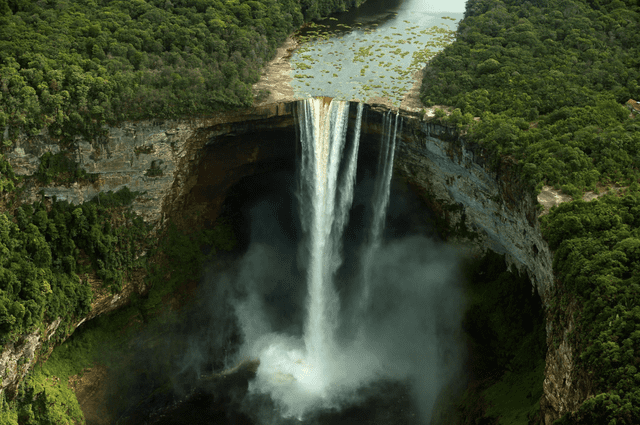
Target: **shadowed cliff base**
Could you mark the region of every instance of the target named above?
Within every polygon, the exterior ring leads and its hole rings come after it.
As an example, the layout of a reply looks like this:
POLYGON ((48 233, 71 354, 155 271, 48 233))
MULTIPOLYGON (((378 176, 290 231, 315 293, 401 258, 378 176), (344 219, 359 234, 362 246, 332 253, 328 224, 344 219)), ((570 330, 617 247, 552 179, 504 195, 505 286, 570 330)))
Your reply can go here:
MULTIPOLYGON (((219 273, 201 282, 184 308, 148 328, 125 343, 127 355, 121 356, 117 350, 108 356, 118 360, 110 365, 109 377, 105 383, 108 411, 117 413, 120 423, 139 423, 144 420, 158 424, 196 423, 200 419, 221 423, 258 424, 265 411, 273 412, 274 406, 268 396, 253 395, 247 398, 248 386, 255 372, 251 363, 245 363, 233 373, 224 373, 225 367, 235 367, 229 356, 240 342, 227 300, 243 294, 219 273)), ((240 260, 256 238, 278 247, 264 266, 277 265, 278 269, 289 270, 282 258, 295 258, 295 251, 285 247, 296 239, 300 230, 295 218, 294 199, 290 191, 294 184, 293 162, 277 161, 269 167, 256 167, 259 172, 241 178, 228 189, 220 211, 233 225, 239 241, 239 250, 233 255, 240 260)), ((491 315, 490 311, 507 308, 494 304, 511 298, 507 289, 489 289, 488 278, 475 282, 483 289, 470 314, 488 325, 486 330, 475 320, 469 321, 467 332, 474 335, 469 342, 471 355, 463 381, 480 382, 469 389, 471 400, 461 407, 456 400, 465 388, 448 386, 439 396, 434 406, 434 415, 449 423, 451 418, 492 417, 491 403, 483 392, 501 382, 500 376, 513 355, 513 348, 501 345, 511 336, 508 326, 514 323, 509 309, 501 316, 491 315)), ((414 424, 419 413, 408 385, 400 381, 380 381, 359 390, 362 401, 335 412, 321 412, 309 419, 312 424, 355 423, 414 424)), ((437 222, 427 210, 422 199, 401 176, 394 178, 387 231, 387 237, 395 238, 418 233, 437 238, 447 230, 435 228, 437 222)), ((281 318, 280 326, 285 328, 300 318, 304 287, 293 291, 280 272, 275 271, 264 281, 265 289, 274 284, 277 291, 269 297, 272 301, 283 300, 273 306, 281 318), (279 280, 284 286, 277 290, 279 280)), ((364 148, 358 168, 364 171, 359 181, 365 191, 373 190, 370 181, 378 153, 364 148)), ((363 194, 355 202, 350 221, 359 224, 366 220, 367 195, 363 194)), ((505 271, 503 258, 493 259, 493 266, 475 266, 485 273, 499 275, 505 271)), ((228 270, 227 279, 246 271, 247 263, 238 262, 228 270)), ((531 292, 529 281, 520 279, 522 287, 513 295, 516 299, 531 292)), ((523 403, 535 402, 536 390, 524 395, 523 403)), ((346 233, 357 239, 357 225, 346 233)), ((526 305, 526 296, 520 304, 513 304, 521 311, 526 305)), ((169 297, 163 302, 168 306, 175 305, 169 297)), ((513 341, 522 342, 526 332, 520 337, 513 337, 513 341)), ((288 424, 276 414, 273 420, 288 424)))

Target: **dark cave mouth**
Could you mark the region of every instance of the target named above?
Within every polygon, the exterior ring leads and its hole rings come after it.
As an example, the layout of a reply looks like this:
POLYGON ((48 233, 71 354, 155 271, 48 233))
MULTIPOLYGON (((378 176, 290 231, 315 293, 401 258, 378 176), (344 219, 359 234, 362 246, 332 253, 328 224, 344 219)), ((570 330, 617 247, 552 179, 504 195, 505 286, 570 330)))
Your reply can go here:
MULTIPOLYGON (((242 177, 226 191, 220 215, 231 222, 240 242, 233 256, 240 260, 255 243, 271 246, 277 254, 274 258, 287 257, 294 260, 302 232, 297 212, 295 159, 289 156, 278 158, 257 168, 256 172, 242 177)), ((214 373, 222 364, 218 361, 201 362, 198 373, 192 373, 181 383, 179 392, 171 388, 163 394, 158 388, 173 380, 166 370, 152 380, 147 376, 140 378, 145 384, 139 386, 137 409, 128 408, 120 409, 122 423, 138 423, 142 420, 158 424, 198 423, 196 419, 185 422, 186 418, 201 418, 222 423, 261 423, 256 414, 267 406, 273 412, 275 408, 267 395, 247 395, 247 388, 253 376, 245 375, 227 386, 212 385, 201 380, 201 376, 214 373)), ((533 322, 543 325, 540 305, 534 300, 517 297, 519 309, 530 312, 527 320, 517 322, 520 328, 515 330, 492 325, 491 309, 510 307, 488 303, 488 308, 480 308, 473 302, 461 320, 468 352, 464 365, 466 369, 458 378, 465 382, 485 377, 488 372, 497 373, 512 363, 516 349, 511 345, 495 348, 505 341, 497 336, 502 332, 509 337, 527 338, 541 329, 533 322), (485 333, 473 317, 480 317, 488 329, 485 333)), ((381 380, 362 387, 363 400, 338 411, 321 411, 307 423, 361 423, 414 424, 419 413, 411 387, 406 381, 381 380), (353 422, 358 417, 369 418, 362 422, 353 422)), ((417 235, 421 235, 441 242, 445 233, 438 229, 438 222, 412 183, 394 175, 385 235, 386 243, 417 235)), ((355 252, 364 237, 362 233, 371 207, 369 201, 378 154, 370 148, 361 150, 358 161, 357 191, 345 236, 345 267, 340 269, 336 283, 340 292, 349 297, 348 281, 353 272, 348 265, 356 262, 355 252)), ((272 317, 278 312, 281 317, 273 323, 277 330, 300 334, 304 313, 305 286, 290 282, 303 280, 300 271, 291 260, 284 267, 291 276, 268 275, 272 292, 261 294, 272 317)), ((476 271, 465 274, 464 279, 475 282, 477 289, 488 283, 480 278, 490 268, 498 277, 507 272, 503 259, 484 258, 470 267, 476 271)), ((451 405, 451 394, 460 394, 465 389, 452 384, 443 386, 436 398, 434 411, 441 415, 442 406, 451 405)), ((228 310, 225 315, 227 346, 227 352, 238 348, 238 323, 228 320, 228 310)), ((220 294, 211 282, 201 282, 197 298, 214 298, 220 294)), ((517 289, 529 295, 531 283, 523 278, 517 289)), ((505 292, 504 284, 488 291, 498 298, 505 292)), ((198 338, 210 338, 210 333, 201 329, 198 338)), ((377 146, 377 141, 370 136, 362 135, 370 138, 369 146, 377 146)), ((194 327, 203 326, 200 320, 192 320, 194 327)), ((191 334, 183 327, 176 331, 191 334)), ((391 308, 385 303, 380 303, 381 308, 391 308)), ((208 353, 220 355, 219 349, 208 353)))
MULTIPOLYGON (((196 418, 224 423, 260 423, 261 418, 256 418, 254 414, 269 405, 271 411, 278 410, 266 395, 246 393, 251 374, 240 375, 224 385, 213 385, 200 378, 214 373, 220 367, 218 361, 200 364, 201 374, 190 373, 180 391, 160 391, 159 387, 166 386, 166 372, 144 373, 135 379, 137 383, 131 386, 139 391, 135 405, 120 410, 120 423, 139 423, 143 421, 156 424, 200 423, 196 418)), ((252 244, 268 244, 284 255, 294 259, 302 231, 297 214, 295 191, 295 163, 291 161, 277 169, 244 177, 229 190, 221 211, 224 218, 231 221, 240 241, 239 247, 233 255, 237 259, 245 255, 252 244)), ((360 400, 349 404, 341 410, 329 409, 321 410, 308 419, 308 423, 366 423, 413 424, 418 413, 411 399, 410 388, 406 382, 382 379, 363 386, 358 391, 360 400)), ((396 177, 392 185, 392 197, 385 234, 386 239, 391 240, 422 232, 437 235, 429 217, 425 216, 420 199, 405 182, 396 177)), ((370 206, 368 205, 377 158, 373 155, 363 154, 360 159, 359 167, 362 171, 357 180, 358 190, 350 218, 351 226, 346 230, 345 251, 355 247, 364 236, 360 228, 370 206)), ((301 285, 293 291, 280 280, 271 294, 265 294, 265 300, 272 303, 271 310, 283 312, 281 323, 273 323, 278 329, 299 332, 291 323, 300 323, 304 312, 305 287, 301 285)), ((196 303, 183 314, 198 316, 197 310, 207 307, 199 303, 202 298, 212 298, 216 294, 210 282, 201 282, 196 303)), ((341 281, 347 281, 350 271, 346 268, 341 271, 341 281)), ((163 330, 175 335, 185 330, 183 326, 173 330, 163 330)), ((185 321, 201 327, 198 320, 187 317, 185 321)), ((291 271, 295 275, 300 278, 299 271, 291 271)), ((237 329, 229 333, 237 334, 237 329)), ((301 423, 296 419, 290 422, 301 423)))

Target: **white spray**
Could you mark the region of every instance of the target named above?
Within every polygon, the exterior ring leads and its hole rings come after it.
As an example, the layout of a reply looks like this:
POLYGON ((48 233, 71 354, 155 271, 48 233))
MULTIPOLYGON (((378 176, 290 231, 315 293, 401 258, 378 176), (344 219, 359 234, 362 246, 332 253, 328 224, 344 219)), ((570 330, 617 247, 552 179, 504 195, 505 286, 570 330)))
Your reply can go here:
MULTIPOLYGON (((390 187, 399 117, 386 116, 373 203, 373 217, 361 263, 360 281, 364 276, 367 284, 359 296, 364 301, 354 308, 356 323, 340 323, 340 300, 334 285, 334 278, 342 262, 342 235, 346 226, 353 199, 363 105, 359 104, 353 143, 346 144, 349 103, 325 99, 306 99, 298 103, 301 148, 297 191, 303 235, 298 262, 304 266, 304 277, 307 288, 306 311, 302 337, 272 332, 269 321, 256 290, 250 291, 251 296, 236 305, 236 313, 243 331, 245 343, 238 356, 260 359, 255 378, 249 382, 249 405, 254 395, 265 394, 274 402, 263 404, 258 397, 254 407, 260 424, 288 423, 287 417, 313 421, 314 413, 341 410, 344 406, 358 404, 366 397, 360 389, 372 383, 387 379, 409 384, 426 422, 441 383, 440 375, 452 369, 440 360, 441 352, 456 353, 456 345, 447 345, 438 333, 438 323, 459 323, 458 296, 451 283, 456 265, 452 251, 420 237, 416 237, 383 245, 382 240, 390 187), (338 324, 344 332, 337 336, 338 324)), ((276 258, 265 244, 255 243, 248 252, 243 262, 241 279, 249 288, 261 286, 261 267, 278 267, 276 258)))
POLYGON ((333 285, 333 278, 340 264, 342 236, 352 204, 363 106, 359 105, 354 139, 342 168, 341 161, 347 135, 349 102, 319 98, 300 101, 298 105, 298 116, 300 128, 301 152, 298 192, 301 219, 304 233, 302 248, 305 261, 308 292, 307 313, 302 341, 295 338, 270 334, 256 345, 260 362, 255 381, 250 384, 250 389, 269 393, 282 410, 282 415, 302 418, 306 412, 318 407, 331 407, 335 398, 356 387, 355 377, 346 377, 344 371, 354 359, 335 345, 335 334, 339 312, 339 300, 333 285))

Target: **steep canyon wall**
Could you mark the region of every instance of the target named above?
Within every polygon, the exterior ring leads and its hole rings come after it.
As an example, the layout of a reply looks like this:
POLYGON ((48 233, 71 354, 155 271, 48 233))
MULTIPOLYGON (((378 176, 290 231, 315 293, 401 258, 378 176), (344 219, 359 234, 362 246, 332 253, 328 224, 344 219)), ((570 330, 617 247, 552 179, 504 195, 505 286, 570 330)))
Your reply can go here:
MULTIPOLYGON (((133 202, 133 209, 158 230, 170 219, 185 223, 195 220, 214 220, 222 207, 227 193, 242 177, 275 169, 296 156, 295 102, 283 102, 204 118, 185 120, 128 122, 108 129, 106 138, 92 141, 77 139, 71 149, 73 158, 86 172, 98 174, 94 183, 43 187, 28 181, 22 194, 23 203, 39 199, 41 190, 46 198, 64 199, 77 204, 88 200, 100 191, 117 190, 125 186, 144 193, 133 202)), ((494 172, 482 148, 467 142, 453 130, 423 119, 414 112, 400 111, 404 121, 396 149, 395 172, 418 190, 433 211, 450 225, 449 241, 468 245, 475 254, 489 249, 506 255, 507 261, 528 275, 546 306, 553 291, 552 255, 541 235, 535 198, 525 190, 512 163, 505 159, 494 172)), ((565 377, 571 374, 571 349, 562 345, 557 349, 549 347, 543 404, 549 412, 549 421, 573 406, 560 406, 573 390, 565 377)), ((33 363, 44 335, 34 334, 23 337, 23 346, 7 348, 0 358, 2 389, 14 387, 33 363)), ((60 146, 45 134, 31 138, 21 138, 6 155, 17 175, 28 176, 34 173, 44 152, 56 153, 60 146)), ((363 140, 379 140, 384 114, 389 111, 383 105, 366 105, 362 128, 363 140)), ((106 294, 94 302, 93 316, 114 309, 126 302, 126 296, 106 294)), ((360 149, 376 150, 378 145, 365 142, 360 149)), ((351 116, 355 120, 355 105, 351 104, 351 116)), ((47 333, 56 332, 53 323, 47 333)), ((554 330, 547 327, 548 338, 554 330)))

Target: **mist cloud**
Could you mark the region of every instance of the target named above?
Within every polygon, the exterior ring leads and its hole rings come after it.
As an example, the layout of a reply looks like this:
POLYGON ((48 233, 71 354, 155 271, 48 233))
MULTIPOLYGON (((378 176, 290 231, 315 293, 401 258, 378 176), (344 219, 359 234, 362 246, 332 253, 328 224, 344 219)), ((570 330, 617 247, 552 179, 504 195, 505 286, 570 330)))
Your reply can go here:
MULTIPOLYGON (((460 329, 463 301, 458 272, 460 255, 454 248, 420 236, 413 236, 395 240, 383 245, 374 255, 370 277, 371 300, 365 311, 359 310, 357 294, 363 284, 361 276, 353 276, 344 285, 343 292, 352 291, 356 296, 342 297, 339 337, 336 346, 331 349, 319 375, 314 375, 317 365, 306 364, 305 349, 301 333, 301 317, 297 316, 298 325, 291 323, 292 332, 275 332, 273 324, 283 325, 279 310, 272 308, 265 298, 269 298, 274 264, 288 264, 272 248, 262 243, 253 244, 242 261, 241 286, 248 290, 247 296, 233 304, 244 338, 239 357, 260 358, 261 363, 256 376, 249 384, 248 409, 257 408, 255 396, 267 396, 274 402, 254 418, 263 423, 285 423, 292 418, 311 420, 318 412, 335 411, 362 401, 361 388, 383 380, 394 380, 407 384, 423 423, 428 423, 436 397, 449 379, 457 374, 462 363, 462 346, 460 342, 460 329)), ((300 280, 299 276, 284 276, 296 268, 287 266, 278 269, 278 280, 300 280)))

